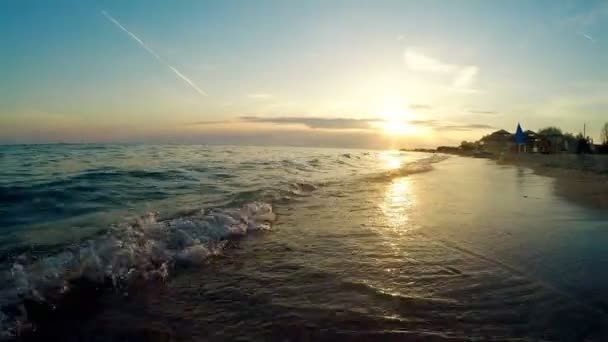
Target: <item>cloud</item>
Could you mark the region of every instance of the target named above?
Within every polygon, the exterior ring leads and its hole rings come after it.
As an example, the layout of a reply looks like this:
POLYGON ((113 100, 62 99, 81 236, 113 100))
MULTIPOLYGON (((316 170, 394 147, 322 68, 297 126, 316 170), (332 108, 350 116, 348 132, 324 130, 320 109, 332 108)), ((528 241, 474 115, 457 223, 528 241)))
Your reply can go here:
POLYGON ((247 116, 239 117, 239 121, 259 123, 267 123, 285 125, 302 125, 314 129, 369 129, 371 128, 370 124, 382 121, 378 119, 362 119, 340 118, 301 117, 267 117, 247 116))
POLYGON ((466 131, 486 129, 494 129, 494 127, 486 124, 463 124, 453 123, 447 124, 437 120, 411 120, 406 123, 408 124, 418 126, 428 127, 438 131, 466 131))
POLYGON ((476 114, 493 115, 498 114, 498 112, 490 110, 479 110, 471 109, 467 111, 472 114, 476 114))
POLYGON ((429 110, 433 108, 433 106, 426 104, 410 104, 408 107, 413 110, 429 110))
POLYGON ((479 71, 479 67, 472 65, 461 65, 446 63, 432 57, 426 55, 416 49, 410 48, 406 48, 404 52, 404 60, 407 67, 409 69, 416 72, 421 72, 445 74, 452 77, 452 87, 470 93, 477 92, 473 89, 470 89, 479 71))
POLYGON ((264 93, 250 93, 252 94, 247 94, 247 97, 251 99, 263 100, 266 99, 272 98, 273 96, 272 94, 264 93))
POLYGON ((406 65, 409 69, 414 71, 421 72, 444 73, 452 73, 458 71, 458 66, 441 62, 441 61, 425 55, 415 49, 407 48, 404 53, 404 57, 406 65))
POLYGON ((496 129, 493 126, 485 124, 465 124, 461 125, 451 125, 439 126, 435 128, 436 130, 443 131, 462 131, 481 130, 485 130, 496 129))
POLYGON ((125 27, 118 21, 114 18, 107 12, 105 10, 101 10, 101 14, 107 19, 130 37, 135 41, 145 50, 157 60, 162 63, 166 65, 177 77, 181 79, 201 95, 207 96, 206 92, 201 89, 196 83, 173 66, 169 64, 164 60, 150 47, 141 39, 136 35, 125 27))
POLYGON ((435 127, 439 125, 439 122, 436 120, 411 120, 407 122, 407 123, 411 125, 418 126, 435 127))
POLYGON ((458 71, 453 81, 453 86, 457 88, 469 88, 473 83, 478 72, 478 68, 475 66, 467 66, 458 71))
POLYGON ((209 120, 207 121, 199 121, 186 123, 186 125, 212 125, 230 123, 234 121, 228 120, 209 120))
MULTIPOLYGON (((242 116, 233 121, 203 121, 191 123, 193 125, 209 125, 223 123, 239 122, 252 123, 266 123, 278 125, 300 125, 311 129, 332 130, 377 130, 380 126, 376 124, 385 122, 385 120, 369 118, 356 119, 350 118, 332 118, 310 117, 270 117, 248 116, 242 116)), ((494 127, 486 124, 461 124, 453 123, 445 124, 440 121, 430 119, 428 120, 411 120, 403 123, 414 126, 427 127, 439 131, 465 131, 489 129, 494 129, 494 127)))

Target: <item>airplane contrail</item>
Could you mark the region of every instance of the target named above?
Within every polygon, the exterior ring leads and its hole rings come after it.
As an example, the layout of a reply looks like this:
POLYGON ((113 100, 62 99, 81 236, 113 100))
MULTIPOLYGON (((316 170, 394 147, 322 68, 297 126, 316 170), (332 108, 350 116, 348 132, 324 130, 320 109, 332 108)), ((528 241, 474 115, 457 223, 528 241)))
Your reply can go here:
POLYGON ((112 23, 127 34, 141 46, 145 50, 159 61, 163 63, 181 79, 186 82, 189 86, 199 93, 200 95, 207 96, 207 93, 200 88, 196 83, 173 66, 169 64, 162 58, 150 47, 141 39, 136 35, 132 32, 125 28, 120 22, 115 19, 108 13, 104 10, 101 10, 101 14, 112 23))
POLYGON ((167 65, 176 75, 187 83, 194 89, 202 95, 206 96, 207 94, 201 89, 191 80, 174 67, 170 65, 167 64, 167 65))

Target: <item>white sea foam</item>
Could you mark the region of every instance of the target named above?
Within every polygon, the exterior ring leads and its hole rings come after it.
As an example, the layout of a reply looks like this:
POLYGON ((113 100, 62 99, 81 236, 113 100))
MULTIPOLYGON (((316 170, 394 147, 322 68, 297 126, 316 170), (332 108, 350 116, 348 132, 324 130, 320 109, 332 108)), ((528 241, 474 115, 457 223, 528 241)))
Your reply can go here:
MULTIPOLYGON (((157 213, 150 213, 137 219, 133 223, 123 224, 113 227, 101 238, 89 240, 81 246, 71 248, 58 254, 39 259, 24 255, 16 259, 9 270, 5 272, 4 278, 7 282, 0 293, 0 304, 11 305, 19 305, 18 301, 22 298, 28 298, 41 302, 46 301, 47 296, 55 298, 70 290, 70 281, 81 278, 101 284, 109 281, 115 288, 125 291, 135 282, 146 281, 162 281, 168 278, 171 272, 178 266, 194 266, 204 264, 210 257, 221 253, 230 238, 244 235, 251 231, 268 230, 276 219, 271 205, 263 202, 250 202, 238 208, 203 210, 193 215, 165 220, 159 220, 157 213)), ((0 311, 0 333, 9 336, 14 334, 18 322, 0 311)))

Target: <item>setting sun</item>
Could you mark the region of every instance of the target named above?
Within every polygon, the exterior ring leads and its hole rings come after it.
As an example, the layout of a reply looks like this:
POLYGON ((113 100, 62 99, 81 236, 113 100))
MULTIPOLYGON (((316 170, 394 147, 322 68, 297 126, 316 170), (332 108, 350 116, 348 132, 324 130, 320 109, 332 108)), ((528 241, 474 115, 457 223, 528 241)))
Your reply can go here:
POLYGON ((394 135, 410 135, 415 134, 417 130, 415 126, 405 123, 400 120, 391 120, 389 121, 383 122, 380 124, 385 134, 394 135))
POLYGON ((383 133, 390 135, 411 135, 417 133, 417 127, 408 122, 413 118, 413 114, 410 111, 406 110, 402 104, 390 103, 392 104, 385 105, 384 109, 379 113, 379 117, 382 121, 378 122, 378 127, 382 129, 383 133))

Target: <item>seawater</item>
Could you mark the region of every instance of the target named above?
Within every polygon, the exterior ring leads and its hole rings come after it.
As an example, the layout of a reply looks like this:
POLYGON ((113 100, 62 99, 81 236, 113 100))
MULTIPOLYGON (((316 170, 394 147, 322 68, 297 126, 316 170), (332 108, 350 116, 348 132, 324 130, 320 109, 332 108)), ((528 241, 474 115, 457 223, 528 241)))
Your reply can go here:
POLYGON ((106 145, 31 145, 0 147, 0 336, 5 339, 16 338, 78 340, 232 340, 242 338, 266 340, 404 340, 509 340, 602 340, 606 335, 606 276, 601 272, 608 264, 604 251, 608 213, 584 207, 554 193, 555 181, 524 168, 500 165, 490 161, 410 152, 271 147, 106 145))

